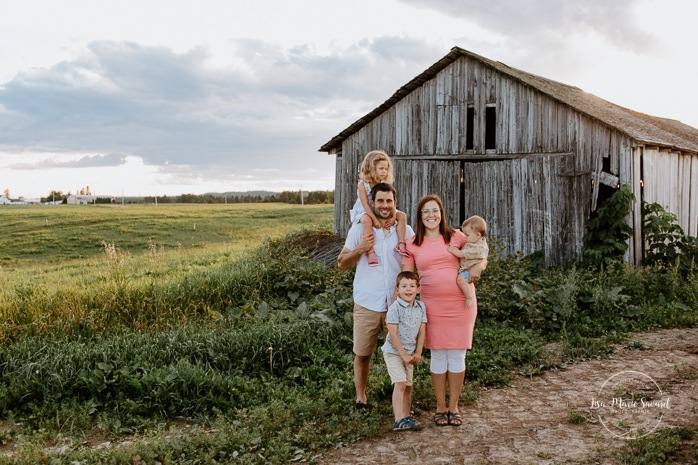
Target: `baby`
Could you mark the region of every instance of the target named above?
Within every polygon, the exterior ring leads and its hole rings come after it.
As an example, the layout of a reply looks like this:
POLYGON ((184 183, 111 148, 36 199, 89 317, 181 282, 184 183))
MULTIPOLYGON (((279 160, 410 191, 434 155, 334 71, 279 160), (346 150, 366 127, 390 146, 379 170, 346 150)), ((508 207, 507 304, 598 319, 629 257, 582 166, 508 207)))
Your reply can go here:
POLYGON ((459 272, 457 278, 457 283, 466 298, 465 307, 468 308, 474 303, 473 293, 470 287, 470 268, 482 261, 487 259, 489 250, 485 237, 487 225, 484 219, 479 216, 471 216, 463 222, 461 229, 465 236, 465 245, 460 249, 453 246, 449 246, 448 251, 460 259, 460 263, 459 272))

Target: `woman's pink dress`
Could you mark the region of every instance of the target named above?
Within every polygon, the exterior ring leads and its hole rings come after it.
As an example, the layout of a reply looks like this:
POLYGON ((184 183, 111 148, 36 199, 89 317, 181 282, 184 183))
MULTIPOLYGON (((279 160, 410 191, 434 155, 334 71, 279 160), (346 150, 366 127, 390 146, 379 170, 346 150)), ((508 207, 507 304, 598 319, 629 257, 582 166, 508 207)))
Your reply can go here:
MULTIPOLYGON (((421 300, 425 303, 427 315, 426 336, 426 348, 431 349, 471 349, 473 333, 477 312, 477 303, 474 284, 470 284, 476 302, 466 310, 464 296, 456 282, 460 260, 448 251, 448 246, 440 236, 435 241, 425 237, 420 246, 414 245, 414 237, 407 241, 407 249, 413 256, 403 258, 402 265, 415 265, 420 277, 421 291, 421 300)), ((455 230, 451 238, 451 244, 459 249, 465 244, 465 237, 461 231, 455 230)))

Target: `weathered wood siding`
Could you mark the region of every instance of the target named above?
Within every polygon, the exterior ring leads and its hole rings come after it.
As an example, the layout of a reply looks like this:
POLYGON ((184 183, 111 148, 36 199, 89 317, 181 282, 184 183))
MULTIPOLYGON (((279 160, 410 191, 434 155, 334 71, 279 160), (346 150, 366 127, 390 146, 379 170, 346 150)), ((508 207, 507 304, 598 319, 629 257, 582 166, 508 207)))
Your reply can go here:
MULTIPOLYGON (((448 222, 456 227, 466 216, 480 213, 488 222, 490 231, 503 241, 508 253, 544 250, 548 264, 558 264, 574 260, 580 252, 585 222, 596 207, 599 185, 604 184, 614 187, 624 183, 639 187, 639 155, 632 150, 638 144, 626 135, 473 58, 462 56, 343 141, 337 169, 336 188, 342 203, 336 201, 335 228, 342 235, 349 229, 348 213, 355 200, 359 165, 364 155, 371 150, 383 149, 394 159, 398 205, 413 222, 415 204, 421 195, 435 193, 443 198, 449 211, 448 222), (496 108, 496 141, 494 150, 485 150, 485 113, 488 105, 496 108), (468 106, 474 109, 473 149, 466 149, 468 106), (461 169, 465 178, 460 182, 461 169)), ((696 172, 694 156, 689 163, 682 159, 682 191, 695 185, 696 172)), ((698 206, 684 201, 680 216, 694 223, 685 230, 696 232, 695 213, 683 213, 697 210, 698 206)), ((629 260, 634 259, 639 244, 637 238, 630 243, 629 260)), ((663 166, 660 174, 679 180, 678 170, 669 174, 663 166)), ((636 208, 628 220, 634 226, 639 221, 636 208)), ((670 201, 678 201, 678 190, 673 190, 670 201)))
POLYGON ((645 146, 642 152, 642 177, 643 181, 642 200, 651 203, 657 203, 678 217, 678 222, 686 234, 693 236, 698 236, 698 155, 678 152, 662 148, 645 146))
POLYGON ((476 214, 487 219, 489 226, 488 234, 496 237, 508 254, 540 250, 544 251, 547 261, 552 264, 574 261, 580 252, 586 210, 579 205, 580 199, 586 197, 587 178, 575 174, 571 156, 566 155, 528 155, 513 160, 464 164, 465 196, 465 217, 476 214))
POLYGON ((459 227, 460 221, 459 201, 461 169, 459 161, 397 160, 395 173, 400 173, 395 184, 398 194, 398 208, 406 212, 410 224, 414 224, 415 219, 418 218, 416 210, 417 203, 422 196, 428 193, 438 193, 443 201, 448 224, 459 227))

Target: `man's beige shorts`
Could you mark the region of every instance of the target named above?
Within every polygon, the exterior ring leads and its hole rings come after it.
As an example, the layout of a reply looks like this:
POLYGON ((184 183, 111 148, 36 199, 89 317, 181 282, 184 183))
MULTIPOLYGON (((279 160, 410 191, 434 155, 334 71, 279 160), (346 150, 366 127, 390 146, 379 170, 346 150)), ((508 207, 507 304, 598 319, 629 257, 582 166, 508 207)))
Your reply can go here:
POLYGON ((393 384, 400 382, 406 382, 407 387, 413 385, 413 374, 414 364, 405 364, 400 355, 384 352, 383 355, 389 375, 393 384))
POLYGON ((365 308, 355 303, 353 310, 353 353, 359 356, 372 356, 375 350, 379 334, 385 339, 387 332, 386 317, 388 312, 376 312, 365 308))

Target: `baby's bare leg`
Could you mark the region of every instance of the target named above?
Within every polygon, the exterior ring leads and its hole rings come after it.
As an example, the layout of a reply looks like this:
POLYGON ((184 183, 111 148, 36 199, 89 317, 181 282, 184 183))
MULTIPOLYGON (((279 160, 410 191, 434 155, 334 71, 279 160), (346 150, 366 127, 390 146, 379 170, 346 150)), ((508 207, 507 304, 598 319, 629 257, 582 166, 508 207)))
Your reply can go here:
POLYGON ((458 272, 457 279, 457 284, 459 288, 460 288, 466 299, 465 304, 465 308, 469 308, 474 302, 473 294, 470 285, 462 275, 458 272))

